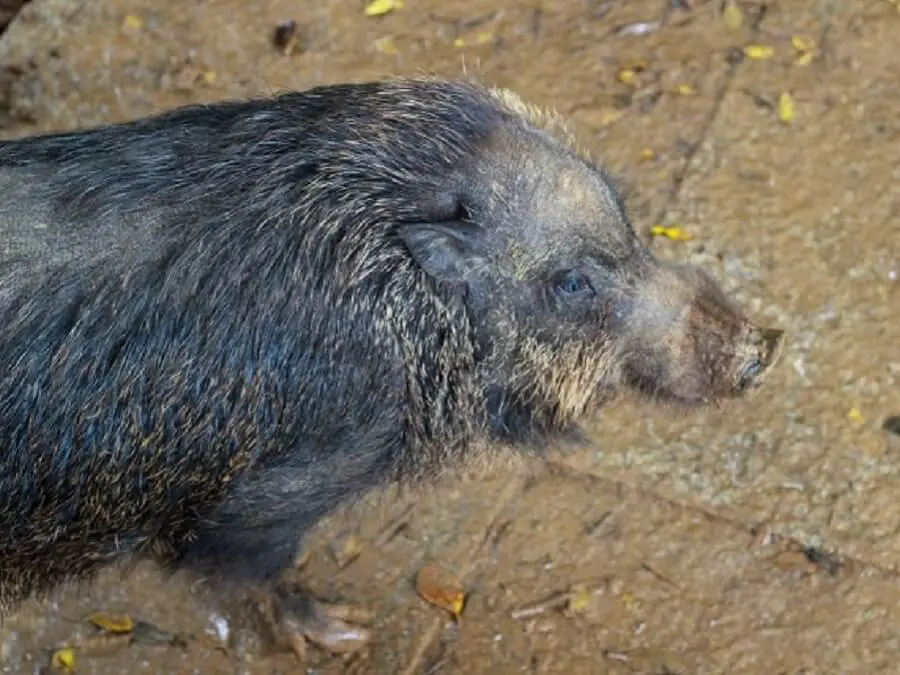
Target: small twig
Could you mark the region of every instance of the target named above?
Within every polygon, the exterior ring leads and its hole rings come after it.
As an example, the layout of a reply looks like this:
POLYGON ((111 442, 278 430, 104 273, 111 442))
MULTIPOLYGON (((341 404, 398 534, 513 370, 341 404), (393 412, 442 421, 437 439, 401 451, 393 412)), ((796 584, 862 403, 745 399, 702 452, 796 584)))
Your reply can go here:
POLYGON ((571 599, 574 595, 572 591, 559 593, 544 600, 509 612, 512 619, 519 620, 530 618, 564 607, 571 599))
POLYGON ((652 567, 646 562, 642 562, 641 567, 648 572, 658 579, 680 591, 681 587, 673 580, 667 577, 652 567))
POLYGON ((405 527, 409 524, 410 516, 415 504, 410 503, 386 526, 382 530, 373 541, 374 547, 382 547, 388 543, 405 527))

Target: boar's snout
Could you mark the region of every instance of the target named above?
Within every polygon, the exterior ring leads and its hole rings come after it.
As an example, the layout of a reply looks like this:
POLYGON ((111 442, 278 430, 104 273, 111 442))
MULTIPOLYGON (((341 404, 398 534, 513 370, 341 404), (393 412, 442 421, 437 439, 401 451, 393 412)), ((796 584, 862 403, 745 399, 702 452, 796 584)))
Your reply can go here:
POLYGON ((638 289, 630 335, 627 361, 624 365, 625 378, 632 387, 659 400, 692 405, 701 405, 741 395, 760 386, 780 355, 784 333, 781 329, 758 327, 739 309, 732 304, 712 278, 701 270, 692 267, 663 265, 638 289))

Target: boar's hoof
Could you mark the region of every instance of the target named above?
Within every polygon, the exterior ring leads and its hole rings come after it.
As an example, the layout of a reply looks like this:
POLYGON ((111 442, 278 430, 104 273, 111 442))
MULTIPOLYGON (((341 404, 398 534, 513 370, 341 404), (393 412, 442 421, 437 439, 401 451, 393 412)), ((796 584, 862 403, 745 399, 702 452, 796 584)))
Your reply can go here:
POLYGON ((275 589, 272 597, 274 616, 279 631, 298 658, 305 661, 307 641, 335 655, 347 655, 360 649, 370 642, 372 634, 364 625, 372 622, 373 614, 362 608, 350 605, 325 603, 315 599, 306 591, 300 588, 280 585, 275 589))

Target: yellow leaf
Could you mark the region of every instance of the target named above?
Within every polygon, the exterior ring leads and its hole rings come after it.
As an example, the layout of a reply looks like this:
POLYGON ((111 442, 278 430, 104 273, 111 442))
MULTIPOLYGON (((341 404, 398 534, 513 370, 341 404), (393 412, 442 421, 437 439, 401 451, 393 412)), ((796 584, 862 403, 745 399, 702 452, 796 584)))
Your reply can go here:
POLYGON ((464 47, 466 43, 464 39, 462 38, 456 38, 453 43, 453 46, 459 48, 464 47))
POLYGON ((662 236, 677 241, 687 241, 693 238, 691 234, 686 231, 678 227, 667 227, 660 225, 653 225, 650 231, 652 236, 662 236))
POLYGON ((588 588, 580 588, 571 595, 568 601, 568 609, 573 612, 578 613, 582 612, 588 608, 592 598, 592 594, 588 588))
POLYGON ((743 19, 740 8, 733 2, 729 2, 725 7, 723 11, 723 17, 727 27, 729 30, 736 31, 740 29, 743 19))
POLYGON ((382 53, 390 55, 395 55, 399 53, 399 49, 394 41, 393 36, 385 36, 374 41, 376 50, 382 53))
POLYGON ((748 58, 756 60, 763 60, 771 58, 774 54, 774 48, 768 45, 748 45, 744 47, 744 53, 748 58))
POLYGON ((682 96, 690 96, 696 93, 696 91, 692 85, 685 83, 677 85, 676 89, 677 93, 682 96))
POLYGON ((793 100, 787 92, 783 92, 779 97, 778 104, 778 115, 780 120, 785 123, 792 123, 794 116, 794 105, 793 100))
POLYGON ((141 18, 137 16, 133 15, 127 15, 125 19, 125 26, 131 29, 135 30, 139 29, 143 26, 143 22, 141 18))
POLYGON ((217 73, 213 70, 207 70, 201 75, 205 83, 210 85, 214 84, 217 78, 217 73))
POLYGON ((850 421, 856 424, 861 424, 865 421, 862 413, 860 409, 856 407, 852 407, 848 412, 847 416, 850 421))
POLYGON ((792 44, 798 55, 794 62, 795 66, 805 66, 812 62, 815 56, 815 41, 810 37, 802 35, 793 35, 791 39, 792 44))
POLYGON ((641 159, 646 160, 651 160, 655 158, 655 151, 651 148, 643 148, 640 152, 641 159))
POLYGON ((791 37, 792 46, 799 52, 807 52, 813 50, 815 47, 815 43, 812 37, 801 35, 795 35, 791 37))
POLYGON ((637 83, 637 77, 636 72, 632 69, 628 68, 624 68, 619 71, 617 75, 617 79, 624 84, 631 86, 635 86, 637 83))
POLYGON ((52 656, 51 661, 51 665, 54 669, 67 671, 71 671, 74 669, 75 661, 74 649, 67 647, 55 651, 52 656))
POLYGON ((384 15, 392 11, 403 7, 403 0, 374 0, 366 6, 364 11, 366 15, 372 17, 384 15))

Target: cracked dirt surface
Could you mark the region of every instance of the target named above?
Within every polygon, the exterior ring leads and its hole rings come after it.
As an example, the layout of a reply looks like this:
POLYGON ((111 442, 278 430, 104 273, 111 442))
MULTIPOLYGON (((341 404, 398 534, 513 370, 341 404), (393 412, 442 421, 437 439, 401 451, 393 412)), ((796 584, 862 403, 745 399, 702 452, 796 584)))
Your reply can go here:
MULTIPOLYGON (((653 241, 658 255, 701 263, 758 316, 789 331, 785 355, 767 387, 750 402, 683 418, 623 402, 606 410, 592 426, 593 446, 553 456, 549 464, 501 467, 478 479, 439 486, 409 501, 383 500, 346 509, 322 525, 304 544, 310 555, 303 574, 320 594, 363 602, 378 614, 375 643, 349 662, 312 650, 305 665, 283 652, 226 653, 196 641, 185 648, 139 646, 77 661, 78 673, 600 673, 896 673, 900 654, 900 439, 882 428, 883 420, 900 412, 900 231, 900 105, 899 12, 891 0, 798 0, 743 4, 744 28, 725 30, 718 1, 541 2, 408 0, 401 9, 376 20, 364 16, 361 3, 322 2, 308 5, 280 0, 257 6, 232 0, 193 3, 153 0, 32 0, 0 39, 0 135, 11 136, 131 118, 180 104, 421 71, 456 76, 463 68, 569 115, 594 155, 621 177, 637 228, 676 223, 692 232, 691 242, 653 241), (458 624, 416 596, 411 578, 430 559, 462 575, 469 598, 458 624), (286 57, 270 44, 274 25, 291 17, 300 25, 298 51, 286 57), (329 552, 350 534, 363 544, 357 558, 340 569, 329 552), (793 65, 792 35, 813 37, 817 56, 806 66, 793 65), (637 91, 615 80, 618 69, 639 59, 648 63, 637 91), (783 90, 795 100, 796 119, 780 125, 774 107, 783 90), (748 42, 775 46, 770 60, 737 58, 748 42), (452 43, 489 30, 492 42, 460 49, 452 43), (577 611, 560 609, 571 587, 584 586, 577 611), (397 54, 379 52, 375 40, 391 35, 397 54), (406 525, 387 538, 383 530, 402 512, 406 525), (670 93, 685 82, 696 92, 690 97, 670 93)), ((0 670, 36 673, 49 648, 85 630, 78 619, 91 609, 123 610, 171 631, 210 633, 216 619, 183 578, 164 581, 152 567, 143 564, 123 579, 111 570, 92 586, 64 589, 51 601, 29 604, 0 627, 0 670)))

